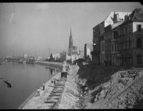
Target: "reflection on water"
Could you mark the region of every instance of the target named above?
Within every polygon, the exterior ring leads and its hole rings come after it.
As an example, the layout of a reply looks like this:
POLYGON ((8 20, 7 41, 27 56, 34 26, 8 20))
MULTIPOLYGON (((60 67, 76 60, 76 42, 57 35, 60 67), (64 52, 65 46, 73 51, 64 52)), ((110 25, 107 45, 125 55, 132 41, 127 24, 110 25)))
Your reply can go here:
POLYGON ((21 64, 14 62, 5 62, 7 63, 3 63, 0 67, 0 78, 2 78, 10 83, 11 83, 12 87, 11 88, 7 88, 6 84, 0 79, 0 109, 16 109, 20 106, 22 102, 24 102, 27 97, 44 83, 48 81, 51 77, 56 76, 54 75, 58 73, 59 72, 53 69, 46 69, 44 66, 35 64, 36 65, 28 64, 21 64))
POLYGON ((50 74, 53 75, 54 72, 53 69, 48 69, 50 70, 50 74))

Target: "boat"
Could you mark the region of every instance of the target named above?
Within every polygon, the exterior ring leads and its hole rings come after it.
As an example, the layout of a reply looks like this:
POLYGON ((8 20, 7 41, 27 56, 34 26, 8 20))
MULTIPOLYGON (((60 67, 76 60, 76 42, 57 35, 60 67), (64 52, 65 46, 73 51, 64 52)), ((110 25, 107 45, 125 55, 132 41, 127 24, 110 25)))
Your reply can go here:
POLYGON ((23 60, 21 59, 17 62, 19 63, 23 63, 23 60))
POLYGON ((33 58, 29 58, 31 59, 27 59, 26 62, 28 64, 35 64, 35 59, 33 58))

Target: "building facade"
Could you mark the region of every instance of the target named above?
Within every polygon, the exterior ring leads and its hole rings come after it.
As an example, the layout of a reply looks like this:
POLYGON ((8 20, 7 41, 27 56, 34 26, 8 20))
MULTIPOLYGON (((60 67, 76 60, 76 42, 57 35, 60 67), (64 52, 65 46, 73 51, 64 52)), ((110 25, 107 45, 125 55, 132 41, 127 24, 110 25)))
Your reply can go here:
POLYGON ((124 21, 124 20, 117 22, 111 25, 111 31, 112 29, 111 34, 112 32, 111 37, 111 65, 119 65, 119 54, 120 56, 118 49, 118 37, 117 39, 118 33, 118 26, 122 24, 124 21))
POLYGON ((111 25, 107 25, 109 26, 105 27, 104 31, 105 30, 104 36, 105 42, 105 55, 106 65, 111 65, 111 42, 112 34, 111 25))
POLYGON ((93 50, 93 44, 91 43, 86 43, 84 46, 84 57, 86 62, 92 61, 92 57, 91 53, 93 50))
POLYGON ((129 66, 143 66, 143 9, 139 8, 138 8, 131 12, 111 12, 107 18, 102 22, 94 27, 93 30, 93 49, 92 56, 93 60, 92 61, 96 63, 97 63, 99 59, 101 64, 106 62, 107 65, 129 66), (100 60, 99 58, 100 56, 100 60))
POLYGON ((104 20, 101 24, 100 22, 100 36, 99 40, 100 44, 100 64, 104 64, 105 60, 105 45, 104 32, 104 27, 105 23, 104 20))
POLYGON ((93 51, 91 52, 92 56, 92 62, 96 63, 94 64, 99 64, 100 62, 100 44, 99 40, 100 36, 100 25, 99 24, 93 28, 93 51))
POLYGON ((142 39, 143 33, 143 29, 142 31, 143 25, 143 9, 138 9, 138 8, 134 10, 129 16, 127 15, 125 16, 125 20, 118 28, 118 33, 119 49, 120 57, 119 59, 120 65, 127 66, 138 66, 143 65, 143 37, 142 39))
POLYGON ((106 41, 105 43, 104 36, 104 31, 105 33, 104 28, 107 27, 109 25, 111 25, 115 23, 123 20, 125 15, 129 12, 111 12, 104 21, 100 23, 93 28, 93 53, 92 51, 93 58, 93 62, 95 63, 99 63, 97 62, 102 63, 104 62, 102 61, 106 61, 105 50, 105 45, 107 44, 104 44, 108 42, 106 41))

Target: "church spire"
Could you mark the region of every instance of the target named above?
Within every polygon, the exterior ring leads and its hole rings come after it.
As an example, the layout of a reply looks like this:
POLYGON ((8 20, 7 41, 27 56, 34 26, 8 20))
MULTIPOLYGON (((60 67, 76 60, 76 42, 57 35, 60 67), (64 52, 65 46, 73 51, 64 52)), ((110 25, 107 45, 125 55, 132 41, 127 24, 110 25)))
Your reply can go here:
POLYGON ((72 40, 72 31, 70 27, 70 37, 72 40))
POLYGON ((69 43, 69 47, 68 54, 71 55, 72 54, 73 42, 72 35, 72 31, 70 27, 70 32, 69 43))

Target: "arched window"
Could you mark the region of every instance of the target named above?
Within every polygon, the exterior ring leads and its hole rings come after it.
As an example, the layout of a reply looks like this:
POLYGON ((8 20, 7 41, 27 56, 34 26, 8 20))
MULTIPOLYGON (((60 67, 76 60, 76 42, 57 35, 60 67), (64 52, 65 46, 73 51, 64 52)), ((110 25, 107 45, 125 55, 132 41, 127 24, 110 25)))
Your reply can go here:
POLYGON ((142 48, 142 39, 140 38, 138 38, 136 44, 137 42, 137 48, 142 48))
POLYGON ((137 64, 142 64, 142 55, 138 54, 140 55, 137 55, 137 64))

